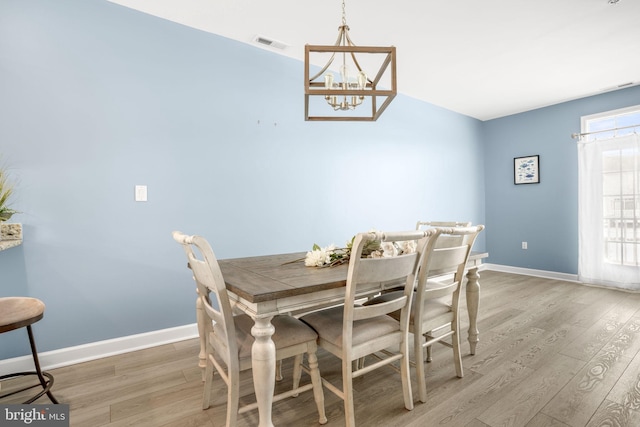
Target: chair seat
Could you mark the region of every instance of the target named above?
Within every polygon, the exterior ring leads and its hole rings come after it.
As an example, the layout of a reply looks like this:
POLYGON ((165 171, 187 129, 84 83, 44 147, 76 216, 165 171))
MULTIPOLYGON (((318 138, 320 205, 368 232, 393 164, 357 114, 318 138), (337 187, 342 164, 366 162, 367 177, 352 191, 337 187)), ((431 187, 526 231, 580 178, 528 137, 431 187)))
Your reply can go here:
MULTIPOLYGON (((316 340, 318 336, 315 331, 304 323, 292 316, 280 315, 282 316, 274 316, 271 322, 275 329, 272 339, 275 345, 276 350, 316 340)), ((251 330, 254 325, 254 320, 249 316, 245 314, 234 316, 234 321, 236 328, 236 333, 239 357, 241 359, 251 357, 252 346, 255 340, 251 334, 251 330)), ((214 325, 214 335, 216 330, 214 325)))
MULTIPOLYGON (((300 318, 304 322, 313 328, 323 340, 328 342, 341 349, 343 340, 342 329, 344 308, 340 306, 333 308, 311 313, 300 318)), ((388 334, 398 332, 398 321, 386 315, 383 315, 378 317, 354 321, 353 326, 352 346, 356 347, 361 344, 374 340, 388 334)))
POLYGON ((6 332, 28 326, 38 321, 43 318, 45 307, 44 303, 38 299, 27 297, 5 297, 0 299, 0 333, 6 332))
POLYGON ((35 371, 27 371, 7 374, 0 376, 0 381, 22 377, 33 376, 37 376, 40 385, 27 385, 21 388, 0 395, 0 400, 8 397, 36 387, 41 387, 41 391, 22 403, 25 404, 31 404, 46 394, 50 399, 52 403, 57 404, 58 402, 51 392, 54 380, 53 375, 47 372, 42 371, 38 358, 35 341, 31 325, 43 318, 45 309, 45 304, 39 299, 27 297, 4 297, 0 299, 0 333, 11 331, 26 327, 32 354, 35 371))

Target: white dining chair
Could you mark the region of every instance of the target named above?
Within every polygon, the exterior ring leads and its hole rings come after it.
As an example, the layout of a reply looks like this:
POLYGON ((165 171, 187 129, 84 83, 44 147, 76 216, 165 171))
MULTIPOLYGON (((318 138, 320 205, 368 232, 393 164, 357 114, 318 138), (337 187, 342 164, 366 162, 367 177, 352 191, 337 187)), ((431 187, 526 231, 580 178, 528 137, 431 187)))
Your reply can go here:
MULTIPOLYGON (((479 233, 485 228, 482 224, 477 226, 449 228, 437 227, 440 232, 436 240, 431 240, 434 246, 431 250, 427 250, 418 277, 418 281, 409 319, 409 331, 413 336, 414 354, 420 402, 426 402, 427 394, 424 359, 424 349, 427 349, 427 362, 431 362, 431 346, 437 342, 452 348, 456 375, 462 378, 463 372, 460 348, 459 326, 459 301, 467 262, 473 245, 479 233), (440 239, 446 239, 447 245, 441 246, 440 239), (451 343, 445 341, 446 337, 451 337, 451 343), (456 246, 450 243, 457 242, 456 246)), ((376 305, 397 298, 403 292, 397 291, 381 295, 368 301, 366 305, 376 305)), ((403 313, 397 311, 390 314, 394 319, 402 319, 403 313)))
MULTIPOLYGON (((212 327, 206 338, 206 364, 203 400, 203 409, 209 408, 215 369, 227 385, 227 399, 226 426, 236 426, 237 415, 257 408, 257 402, 239 407, 240 372, 252 369, 251 351, 254 339, 250 332, 254 324, 253 319, 244 314, 234 316, 224 280, 215 255, 210 245, 202 236, 191 236, 175 231, 172 236, 184 249, 197 286, 204 311, 212 327), (214 295, 217 301, 217 307, 211 302, 210 293, 214 295)), ((275 331, 272 337, 276 350, 276 361, 294 357, 294 385, 292 389, 274 396, 273 401, 276 402, 304 391, 313 389, 320 424, 326 424, 323 391, 316 353, 317 347, 317 334, 312 328, 294 317, 285 315, 273 317, 272 321, 275 331), (311 383, 300 387, 301 370, 308 372, 311 378, 311 383), (308 368, 302 364, 305 352, 307 354, 308 368)))
POLYGON ((413 400, 409 370, 408 339, 408 318, 418 269, 421 263, 425 248, 430 238, 438 234, 436 229, 431 230, 386 233, 378 232, 360 233, 355 237, 350 258, 345 294, 344 305, 303 315, 300 319, 312 327, 318 334, 318 345, 342 360, 342 389, 323 378, 323 385, 344 401, 346 426, 351 427, 355 426, 353 387, 353 379, 380 367, 399 360, 400 366, 404 405, 407 410, 413 410, 413 400), (361 258, 363 249, 367 244, 377 240, 381 242, 392 242, 417 241, 417 248, 416 252, 383 258, 361 258), (404 287, 403 291, 383 303, 372 306, 361 306, 356 301, 364 288, 371 288, 372 283, 394 283, 403 281, 404 287), (353 361, 376 353, 380 359, 363 369, 353 361), (388 314, 397 310, 400 314, 397 319, 391 318, 388 314), (398 351, 381 353, 382 350, 396 347, 398 351))

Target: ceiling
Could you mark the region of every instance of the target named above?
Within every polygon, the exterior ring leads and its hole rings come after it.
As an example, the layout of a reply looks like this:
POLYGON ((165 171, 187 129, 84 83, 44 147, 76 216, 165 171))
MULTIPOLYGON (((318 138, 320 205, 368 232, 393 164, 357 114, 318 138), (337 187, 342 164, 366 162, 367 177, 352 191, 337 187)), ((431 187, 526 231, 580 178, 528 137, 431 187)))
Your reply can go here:
MULTIPOLYGON (((347 22, 352 40, 359 46, 397 46, 398 93, 482 120, 488 120, 617 89, 640 83, 640 0, 620 0, 615 4, 609 4, 609 0, 438 0, 345 0, 347 22)), ((108 0, 115 3, 188 26, 250 44, 302 61, 305 44, 334 44, 341 21, 341 0, 308 1, 303 0, 108 0), (284 49, 267 47, 254 41, 258 35, 284 44, 284 49)))

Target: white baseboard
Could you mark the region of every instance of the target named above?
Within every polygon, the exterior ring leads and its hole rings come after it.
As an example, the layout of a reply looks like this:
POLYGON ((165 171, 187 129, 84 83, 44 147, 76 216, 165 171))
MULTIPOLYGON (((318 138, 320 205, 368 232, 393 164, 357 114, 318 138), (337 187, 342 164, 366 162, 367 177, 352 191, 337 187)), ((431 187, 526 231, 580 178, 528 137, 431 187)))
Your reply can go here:
POLYGON ((580 283, 577 274, 571 274, 524 268, 500 265, 496 264, 484 263, 482 265, 484 270, 488 270, 511 273, 532 276, 558 280, 568 281, 580 283))
MULTIPOLYGON (((199 337, 196 323, 193 324, 107 340, 45 352, 38 353, 39 360, 43 370, 52 369, 115 355, 199 337)), ((0 361, 0 375, 17 372, 34 370, 32 355, 28 355, 0 361)))

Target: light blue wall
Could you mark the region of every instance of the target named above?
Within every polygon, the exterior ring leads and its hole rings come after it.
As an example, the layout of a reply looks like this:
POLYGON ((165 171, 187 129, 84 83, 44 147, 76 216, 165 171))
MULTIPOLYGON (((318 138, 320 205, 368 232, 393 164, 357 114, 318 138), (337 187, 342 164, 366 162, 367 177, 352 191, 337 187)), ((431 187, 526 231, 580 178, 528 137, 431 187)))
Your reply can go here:
POLYGON ((580 117, 587 115, 640 104, 640 86, 602 94, 485 122, 483 126, 484 155, 485 161, 487 248, 490 253, 489 263, 572 274, 577 274, 578 256, 578 206, 577 155, 576 142, 570 134, 580 132, 580 117), (540 154, 541 184, 513 185, 513 158, 540 154), (528 250, 522 250, 520 244, 525 240, 528 244, 528 250))
MULTIPOLYGON (((40 297, 47 305, 46 317, 37 325, 36 334, 40 352, 144 332, 194 323, 194 289, 181 248, 170 237, 172 229, 207 236, 220 258, 309 250, 313 244, 343 243, 354 234, 371 228, 413 228, 417 219, 485 221, 485 200, 482 122, 400 95, 376 123, 312 123, 303 121, 303 64, 276 54, 155 18, 100 0, 3 0, 0 4, 0 154, 18 182, 14 207, 24 213, 13 218, 24 224, 25 244, 0 253, 0 296, 25 295, 40 297), (148 185, 148 203, 134 203, 134 185, 148 185)), ((0 335, 0 359, 29 353, 24 330, 0 335)), ((484 235, 476 247, 485 248, 484 235)))

